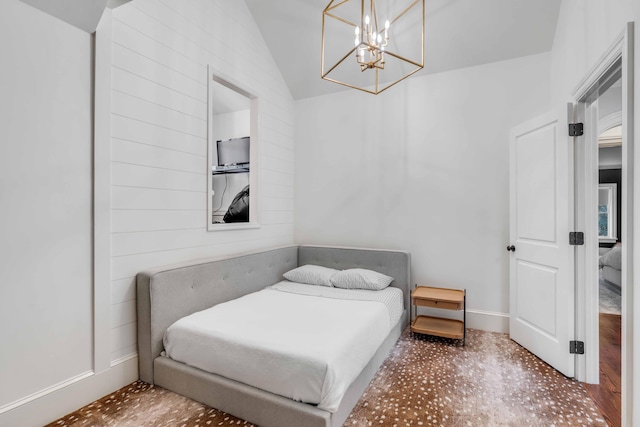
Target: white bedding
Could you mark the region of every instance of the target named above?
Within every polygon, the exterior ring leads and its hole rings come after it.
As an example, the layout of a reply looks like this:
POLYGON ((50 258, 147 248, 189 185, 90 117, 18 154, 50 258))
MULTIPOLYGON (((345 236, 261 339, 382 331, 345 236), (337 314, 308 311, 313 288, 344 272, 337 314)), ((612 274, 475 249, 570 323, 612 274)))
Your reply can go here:
POLYGON ((295 400, 317 405, 322 409, 332 412, 336 411, 346 390, 368 362, 401 316, 403 309, 403 295, 400 289, 390 287, 381 291, 349 290, 300 284, 285 281, 265 289, 182 318, 165 331, 164 344, 166 355, 175 360, 295 400))

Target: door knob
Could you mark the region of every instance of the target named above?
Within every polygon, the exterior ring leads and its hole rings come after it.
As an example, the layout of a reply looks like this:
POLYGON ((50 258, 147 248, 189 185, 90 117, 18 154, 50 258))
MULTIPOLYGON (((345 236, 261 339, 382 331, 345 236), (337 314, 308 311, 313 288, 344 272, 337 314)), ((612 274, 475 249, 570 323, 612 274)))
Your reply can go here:
POLYGON ((516 249, 514 245, 507 246, 507 251, 511 251, 515 252, 516 249))

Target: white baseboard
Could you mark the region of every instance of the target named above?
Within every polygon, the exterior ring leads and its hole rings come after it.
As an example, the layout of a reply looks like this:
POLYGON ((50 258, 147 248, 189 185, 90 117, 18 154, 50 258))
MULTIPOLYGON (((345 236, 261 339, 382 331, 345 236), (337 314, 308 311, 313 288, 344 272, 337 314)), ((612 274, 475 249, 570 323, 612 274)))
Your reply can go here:
POLYGON ((504 333, 509 333, 509 323, 510 317, 508 313, 491 312, 479 310, 467 310, 467 328, 479 329, 486 331, 504 333))
POLYGON ((120 358, 112 361, 110 365, 112 368, 118 365, 125 363, 130 360, 135 358, 137 362, 138 357, 137 353, 133 353, 128 355, 127 355, 120 358))
POLYGON ((109 369, 98 374, 85 375, 74 378, 58 385, 34 394, 11 405, 12 409, 0 414, 0 425, 10 427, 42 426, 68 414, 104 396, 137 380, 138 376, 138 357, 133 357, 126 360, 122 363, 113 366, 109 369))
POLYGON ((88 372, 82 373, 56 384, 24 397, 18 400, 2 406, 0 409, 0 416, 5 413, 47 395, 55 392, 59 390, 70 386, 77 382, 79 382, 94 375, 94 371, 86 371, 88 372))

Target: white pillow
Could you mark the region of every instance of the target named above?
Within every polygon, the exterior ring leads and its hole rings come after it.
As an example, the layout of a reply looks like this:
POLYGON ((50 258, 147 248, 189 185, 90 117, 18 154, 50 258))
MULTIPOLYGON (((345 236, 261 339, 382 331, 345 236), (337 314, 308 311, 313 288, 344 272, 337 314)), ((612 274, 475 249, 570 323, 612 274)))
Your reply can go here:
POLYGON ((330 281, 331 277, 339 271, 334 269, 315 265, 304 265, 291 270, 283 274, 283 277, 289 281, 307 284, 325 286, 331 287, 332 285, 330 281))
POLYGON ((338 288, 351 289, 381 290, 389 286, 393 282, 394 278, 375 271, 364 269, 357 268, 353 269, 349 269, 338 272, 331 277, 330 281, 332 285, 338 288))

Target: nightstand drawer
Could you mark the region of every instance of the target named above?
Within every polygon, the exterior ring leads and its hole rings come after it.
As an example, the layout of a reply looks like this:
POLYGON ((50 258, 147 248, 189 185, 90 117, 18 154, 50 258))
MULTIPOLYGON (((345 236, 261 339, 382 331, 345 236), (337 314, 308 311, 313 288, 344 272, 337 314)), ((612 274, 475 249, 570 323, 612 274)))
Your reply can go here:
POLYGON ((437 308, 443 309, 454 310, 461 310, 464 304, 453 302, 418 299, 414 299, 413 303, 418 306, 437 308))

